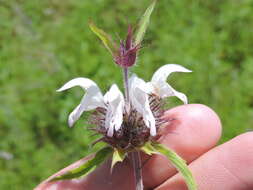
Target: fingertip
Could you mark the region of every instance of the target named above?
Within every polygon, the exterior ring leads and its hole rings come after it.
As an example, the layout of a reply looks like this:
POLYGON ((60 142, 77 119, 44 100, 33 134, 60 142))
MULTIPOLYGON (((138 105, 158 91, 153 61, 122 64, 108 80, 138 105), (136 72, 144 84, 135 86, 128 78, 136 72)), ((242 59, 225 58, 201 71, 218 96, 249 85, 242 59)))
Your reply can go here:
POLYGON ((210 130, 214 131, 218 139, 220 138, 222 131, 222 127, 221 122, 219 117, 214 110, 207 106, 202 104, 188 104, 186 105, 181 105, 166 111, 164 115, 165 118, 171 117, 172 118, 174 117, 179 119, 186 120, 186 122, 197 122, 200 124, 208 125, 206 128, 210 127, 210 130))
POLYGON ((219 154, 219 161, 229 170, 241 179, 241 181, 242 181, 247 184, 253 188, 253 176, 252 178, 253 170, 253 132, 247 132, 236 137, 222 146, 220 146, 218 150, 219 154))
POLYGON ((169 125, 165 127, 165 137, 162 142, 166 144, 176 146, 175 149, 181 149, 185 153, 189 152, 194 157, 194 152, 198 154, 206 151, 216 145, 221 136, 222 128, 220 120, 218 116, 212 109, 207 106, 200 104, 188 104, 173 108, 165 112, 164 117, 170 120, 172 118, 174 121, 169 125))
MULTIPOLYGON (((245 190, 249 190, 253 189, 253 179, 252 175, 253 171, 253 132, 249 132, 238 136, 231 140, 209 151, 193 162, 189 166, 198 184, 198 190, 215 189, 228 189, 245 190)), ((181 175, 177 174, 155 189, 159 190, 172 189, 179 190, 187 189, 185 182, 181 175)))
MULTIPOLYGON (((214 147, 220 138, 221 134, 221 123, 219 118, 215 112, 210 108, 204 105, 198 104, 187 104, 189 105, 184 105, 173 108, 165 112, 163 119, 164 119, 169 121, 167 125, 162 127, 161 131, 162 137, 158 140, 162 143, 175 151, 185 160, 189 163, 191 162, 209 150, 214 147)), ((163 157, 155 155, 148 161, 144 168, 144 182, 147 187, 152 188, 157 185, 161 184, 162 182, 176 173, 175 168, 170 164, 168 160, 163 157)))

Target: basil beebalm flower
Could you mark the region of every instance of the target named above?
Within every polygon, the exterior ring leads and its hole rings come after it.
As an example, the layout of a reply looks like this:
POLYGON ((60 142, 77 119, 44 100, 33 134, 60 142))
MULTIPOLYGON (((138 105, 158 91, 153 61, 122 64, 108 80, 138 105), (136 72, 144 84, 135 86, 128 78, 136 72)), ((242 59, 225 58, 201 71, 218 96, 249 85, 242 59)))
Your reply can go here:
POLYGON ((82 99, 80 104, 70 113, 68 121, 69 126, 72 127, 74 124, 80 117, 84 111, 97 110, 93 114, 93 121, 98 127, 97 132, 101 133, 105 136, 103 140, 109 143, 112 142, 115 147, 125 149, 134 148, 144 144, 148 140, 156 136, 158 128, 161 126, 162 121, 161 117, 163 112, 161 105, 163 99, 169 96, 176 96, 185 103, 187 103, 187 99, 185 95, 173 89, 170 85, 166 83, 166 79, 169 74, 173 72, 191 72, 191 71, 179 65, 169 64, 161 67, 153 76, 151 82, 146 82, 134 74, 130 77, 129 81, 130 105, 128 105, 124 98, 122 93, 119 89, 116 84, 113 84, 108 92, 103 96, 97 84, 91 80, 86 78, 76 78, 69 81, 59 89, 57 91, 63 91, 73 87, 78 86, 85 90, 86 92, 82 99), (145 135, 145 141, 137 139, 144 137, 145 135), (120 143, 121 139, 125 142, 120 143), (137 141, 141 144, 136 144, 137 141))
POLYGON ((112 56, 115 63, 122 69, 125 89, 123 94, 115 83, 113 84, 107 92, 103 95, 97 84, 93 81, 87 78, 76 78, 71 80, 58 89, 59 92, 64 91, 76 86, 81 87, 84 91, 84 95, 79 105, 69 114, 68 124, 71 128, 78 119, 82 116, 83 112, 93 110, 90 121, 95 128, 90 128, 102 136, 94 143, 102 141, 109 145, 97 152, 93 158, 78 168, 69 171, 61 176, 56 177, 52 180, 62 180, 85 176, 86 175, 108 158, 112 157, 112 168, 117 163, 130 158, 132 161, 135 175, 136 190, 143 190, 141 170, 140 151, 149 155, 156 154, 161 154, 167 157, 172 163, 183 175, 190 190, 196 190, 196 186, 191 173, 187 167, 186 163, 174 152, 163 145, 157 142, 160 128, 170 121, 163 119, 163 103, 169 96, 175 96, 181 100, 184 104, 187 104, 187 98, 185 94, 177 91, 167 83, 167 79, 172 72, 182 72, 187 73, 191 71, 182 66, 175 64, 167 64, 159 68, 153 75, 149 82, 144 81, 135 74, 129 75, 129 68, 135 65, 142 40, 148 25, 150 17, 155 5, 156 1, 153 1, 144 14, 139 23, 136 31, 134 32, 131 26, 128 27, 128 31, 126 39, 120 41, 118 47, 107 33, 97 27, 91 21, 89 25, 91 29, 101 40, 112 56))

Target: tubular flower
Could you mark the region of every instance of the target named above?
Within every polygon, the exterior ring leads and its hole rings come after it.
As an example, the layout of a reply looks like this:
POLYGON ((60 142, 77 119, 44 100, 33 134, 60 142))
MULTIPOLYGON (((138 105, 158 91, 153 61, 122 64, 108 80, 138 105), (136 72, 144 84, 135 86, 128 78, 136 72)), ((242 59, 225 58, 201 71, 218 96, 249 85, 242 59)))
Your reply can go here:
POLYGON ((149 94, 146 93, 148 87, 145 81, 139 78, 135 75, 132 75, 132 76, 129 81, 130 85, 130 100, 133 108, 135 108, 142 116, 145 124, 150 130, 150 134, 153 136, 157 135, 156 134, 155 119, 150 107, 149 100, 149 94))
POLYGON ((149 93, 153 93, 158 96, 162 98, 170 97, 171 96, 175 96, 177 97, 185 103, 183 104, 187 104, 187 99, 186 95, 182 93, 177 91, 170 86, 166 81, 169 75, 174 72, 192 72, 192 71, 187 69, 182 66, 175 64, 168 64, 159 68, 154 74, 151 80, 148 84, 148 86, 147 88, 149 93))
POLYGON ((83 97, 80 104, 71 112, 68 119, 68 123, 71 128, 74 124, 80 117, 84 111, 95 110, 93 109, 99 108, 106 109, 107 111, 105 119, 105 128, 108 132, 108 136, 112 136, 114 130, 118 131, 122 123, 122 117, 123 113, 124 101, 123 95, 116 85, 114 84, 107 93, 103 96, 99 88, 96 83, 89 79, 85 78, 76 78, 71 80, 64 85, 59 89, 57 90, 58 92, 63 91, 76 86, 80 86, 86 93, 83 97))
POLYGON ((106 94, 105 93, 104 100, 107 106, 107 108, 105 120, 105 129, 107 129, 107 135, 110 137, 112 137, 115 129, 115 131, 118 131, 120 129, 123 121, 123 115, 124 103, 124 99, 123 95, 116 85, 114 84, 106 94))

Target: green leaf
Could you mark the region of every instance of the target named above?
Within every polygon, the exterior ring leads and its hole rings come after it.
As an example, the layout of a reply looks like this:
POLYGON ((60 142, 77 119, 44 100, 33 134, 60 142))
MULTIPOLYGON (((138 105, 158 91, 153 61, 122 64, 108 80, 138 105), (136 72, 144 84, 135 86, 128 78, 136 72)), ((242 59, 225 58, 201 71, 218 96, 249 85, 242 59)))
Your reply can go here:
POLYGON ((167 157, 172 163, 180 172, 185 179, 187 185, 189 189, 190 190, 197 190, 197 186, 195 182, 191 172, 188 168, 186 162, 173 151, 164 146, 165 145, 159 144, 152 144, 152 145, 157 151, 159 153, 167 157))
POLYGON ((149 155, 156 154, 157 152, 154 148, 150 142, 146 142, 148 143, 144 143, 146 144, 140 148, 140 150, 149 155))
POLYGON ((105 147, 97 152, 95 156, 90 160, 89 160, 77 168, 71 170, 64 174, 60 176, 58 176, 52 179, 51 181, 63 180, 68 179, 78 178, 79 177, 88 175, 88 174, 94 170, 104 161, 112 154, 113 149, 110 147, 105 147))
POLYGON ((153 2, 151 4, 146 10, 144 14, 140 20, 138 24, 138 26, 135 38, 135 44, 140 44, 143 39, 144 36, 149 23, 150 17, 152 12, 153 12, 156 2, 156 0, 153 0, 153 2))
POLYGON ((115 44, 109 35, 101 29, 97 27, 94 23, 90 21, 89 24, 90 29, 98 36, 103 43, 104 45, 109 51, 113 56, 115 52, 116 54, 117 49, 115 44))
POLYGON ((122 162, 124 159, 126 155, 126 152, 116 149, 115 149, 113 153, 111 167, 111 171, 113 169, 114 165, 118 162, 122 162))

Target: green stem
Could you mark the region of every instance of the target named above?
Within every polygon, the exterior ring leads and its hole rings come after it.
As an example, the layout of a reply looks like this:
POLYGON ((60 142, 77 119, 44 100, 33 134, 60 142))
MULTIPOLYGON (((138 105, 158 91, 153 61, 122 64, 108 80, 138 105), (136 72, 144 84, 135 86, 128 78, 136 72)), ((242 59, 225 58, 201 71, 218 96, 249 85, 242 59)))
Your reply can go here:
POLYGON ((129 76, 129 71, 127 67, 125 68, 123 68, 123 73, 124 83, 125 93, 126 103, 129 104, 130 103, 129 100, 130 102, 129 97, 129 79, 128 74, 129 76))
MULTIPOLYGON (((143 182, 142 175, 141 162, 140 153, 136 151, 137 152, 132 152, 130 155, 133 165, 134 174, 135 180, 135 190, 143 190, 143 182)), ((129 92, 129 79, 128 74, 129 76, 129 72, 128 68, 123 68, 123 73, 124 83, 125 93, 126 107, 130 108, 129 107, 130 105, 129 92)))
POLYGON ((132 152, 131 155, 133 166, 135 181, 135 190, 143 190, 144 186, 143 188, 142 170, 141 167, 141 163, 140 152, 139 152, 135 151, 137 152, 132 152))

